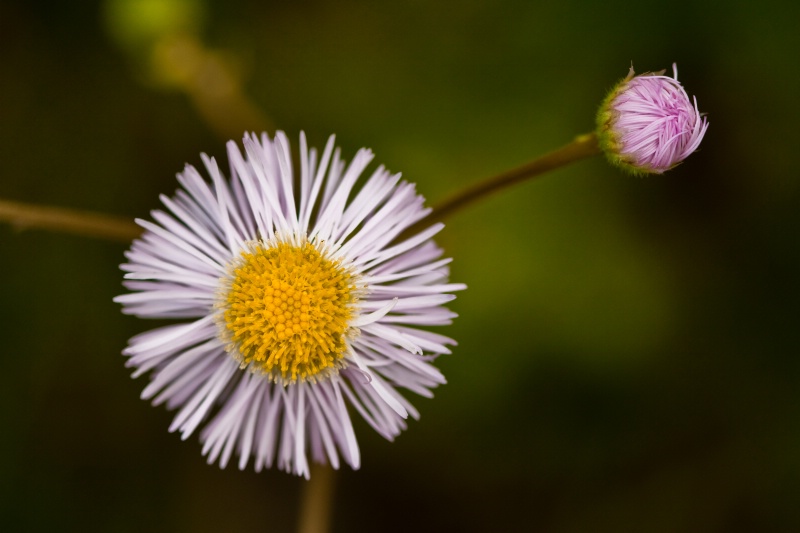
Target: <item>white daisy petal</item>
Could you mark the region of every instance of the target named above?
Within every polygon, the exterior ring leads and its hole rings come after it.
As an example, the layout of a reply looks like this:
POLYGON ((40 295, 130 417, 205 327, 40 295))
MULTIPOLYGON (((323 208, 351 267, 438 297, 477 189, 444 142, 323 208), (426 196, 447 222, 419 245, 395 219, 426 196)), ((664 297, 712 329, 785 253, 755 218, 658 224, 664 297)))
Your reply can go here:
POLYGON ((385 316, 396 306, 399 299, 395 298, 388 302, 381 308, 369 314, 363 314, 351 321, 351 326, 356 328, 364 326, 379 320, 385 316))

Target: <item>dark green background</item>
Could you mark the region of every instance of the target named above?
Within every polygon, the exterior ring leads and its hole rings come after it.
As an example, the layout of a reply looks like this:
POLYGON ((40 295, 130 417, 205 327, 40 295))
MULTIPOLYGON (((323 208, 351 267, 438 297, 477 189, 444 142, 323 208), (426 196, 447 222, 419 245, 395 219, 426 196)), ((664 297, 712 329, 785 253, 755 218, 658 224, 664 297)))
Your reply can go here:
MULTIPOLYGON (((680 78, 712 123, 700 152, 666 176, 641 179, 624 176, 597 157, 499 195, 452 218, 438 240, 455 259, 451 278, 470 286, 451 306, 462 316, 444 332, 460 341, 453 354, 438 361, 449 381, 432 400, 414 399, 423 417, 391 445, 359 422, 363 467, 339 474, 334 509, 334 531, 800 532, 800 280, 800 167, 798 163, 800 10, 793 1, 628 1, 273 2, 222 0, 195 3, 202 15, 187 27, 242 68, 245 92, 272 122, 295 139, 302 129, 318 147, 334 132, 348 160, 364 144, 391 170, 403 172, 432 203, 467 184, 529 160, 593 128, 593 115, 606 90, 634 64, 638 71, 657 70, 678 62, 680 78)), ((277 471, 257 474, 205 465, 196 436, 184 442, 166 430, 172 415, 137 398, 147 379, 131 380, 120 353, 130 336, 152 325, 121 314, 111 298, 122 291, 118 266, 127 244, 38 231, 18 232, 0 225, 0 429, 0 528, 7 531, 192 532, 294 530, 303 481, 277 471)), ((158 207, 158 194, 176 190, 175 173, 204 152, 224 160, 224 143, 184 94, 148 79, 145 41, 126 40, 113 30, 106 2, 4 1, 0 6, 0 198, 136 216, 158 207)))

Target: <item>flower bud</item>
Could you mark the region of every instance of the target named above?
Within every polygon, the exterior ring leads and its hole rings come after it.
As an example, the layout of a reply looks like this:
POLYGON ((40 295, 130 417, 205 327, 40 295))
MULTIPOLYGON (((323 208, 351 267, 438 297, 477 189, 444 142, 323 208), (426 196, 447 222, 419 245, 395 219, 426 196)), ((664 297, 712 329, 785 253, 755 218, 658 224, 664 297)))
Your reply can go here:
POLYGON ((697 149, 708 127, 707 119, 698 111, 696 99, 690 100, 682 85, 677 80, 677 66, 673 64, 674 79, 663 75, 664 71, 635 76, 632 66, 628 75, 613 88, 602 104, 597 116, 597 134, 599 143, 611 163, 636 175, 653 173, 660 174, 674 167, 697 149))

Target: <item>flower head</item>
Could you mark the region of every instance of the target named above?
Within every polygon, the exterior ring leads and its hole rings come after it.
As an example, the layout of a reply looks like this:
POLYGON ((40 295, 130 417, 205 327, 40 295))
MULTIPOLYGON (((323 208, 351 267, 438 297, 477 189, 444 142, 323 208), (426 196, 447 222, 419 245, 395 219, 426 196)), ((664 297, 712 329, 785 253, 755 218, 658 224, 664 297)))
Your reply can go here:
POLYGON ((338 469, 340 457, 353 468, 359 468, 360 458, 349 410, 356 410, 378 433, 391 440, 404 429, 406 416, 419 414, 398 390, 405 389, 427 397, 445 378, 430 362, 455 341, 420 328, 448 324, 455 315, 443 307, 463 285, 447 283, 449 261, 431 239, 443 227, 440 223, 405 239, 402 232, 429 213, 413 185, 380 167, 358 188, 359 178, 373 156, 362 148, 349 166, 343 162, 331 136, 321 156, 300 137, 300 176, 294 173, 288 139, 279 131, 274 139, 246 135, 243 154, 234 142, 228 143, 231 179, 225 179, 214 159, 202 156, 211 184, 191 165, 177 176, 182 187, 173 197, 160 197, 168 211, 153 211, 154 222, 136 221, 146 230, 127 253, 125 286, 133 292, 115 298, 125 313, 147 318, 179 319, 180 323, 158 328, 132 338, 125 352, 135 377, 150 371, 151 381, 141 396, 178 411, 169 430, 180 431, 184 439, 202 426, 200 437, 207 460, 226 466, 234 452, 242 469, 252 456, 256 471, 273 466, 309 477, 307 454, 338 469))
POLYGON ((613 88, 601 106, 597 118, 598 129, 597 133, 600 145, 612 163, 635 174, 661 173, 676 166, 698 148, 708 127, 707 119, 698 111, 696 99, 691 100, 677 79, 677 66, 673 64, 674 79, 663 75, 663 71, 635 76, 632 68, 627 76, 613 88))

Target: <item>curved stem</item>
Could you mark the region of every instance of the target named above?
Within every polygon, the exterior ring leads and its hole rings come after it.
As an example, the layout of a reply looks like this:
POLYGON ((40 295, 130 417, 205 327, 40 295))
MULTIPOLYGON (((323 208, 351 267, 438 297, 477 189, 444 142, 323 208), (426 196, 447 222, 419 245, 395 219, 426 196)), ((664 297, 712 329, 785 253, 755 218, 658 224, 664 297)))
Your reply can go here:
POLYGON ((331 515, 335 476, 335 470, 327 465, 319 465, 313 464, 311 468, 310 478, 306 483, 305 489, 301 503, 298 533, 327 533, 330 529, 331 515))
POLYGON ((405 231, 402 236, 410 236, 443 219, 480 199, 520 182, 530 179, 573 162, 602 153, 595 134, 590 133, 576 137, 574 141, 555 150, 535 160, 477 183, 458 192, 449 198, 435 205, 431 213, 405 231))
POLYGON ((75 234, 85 236, 128 242, 141 234, 142 229, 131 220, 113 216, 83 211, 62 208, 50 207, 0 200, 0 221, 5 221, 20 229, 43 229, 75 234))

